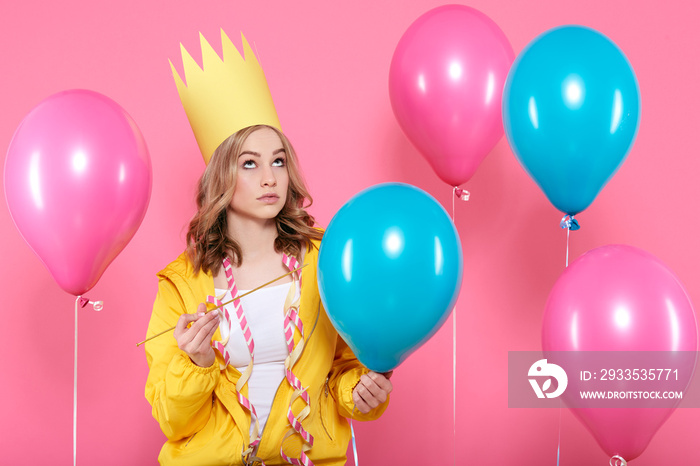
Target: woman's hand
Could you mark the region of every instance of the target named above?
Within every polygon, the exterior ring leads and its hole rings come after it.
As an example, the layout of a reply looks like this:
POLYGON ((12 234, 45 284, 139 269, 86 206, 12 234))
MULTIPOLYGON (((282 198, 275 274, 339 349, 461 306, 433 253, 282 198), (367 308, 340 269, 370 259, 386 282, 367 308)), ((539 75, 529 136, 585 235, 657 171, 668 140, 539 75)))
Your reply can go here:
POLYGON ((218 311, 206 312, 206 305, 202 302, 198 307, 196 314, 184 314, 179 318, 174 331, 174 336, 180 349, 188 355, 194 364, 201 367, 209 367, 215 362, 215 353, 211 345, 211 340, 219 325, 220 319, 218 311), (191 327, 187 327, 191 322, 191 327))
POLYGON ((392 390, 393 386, 389 379, 392 375, 393 371, 384 374, 371 371, 369 373, 362 375, 360 381, 353 391, 353 400, 357 409, 364 415, 386 401, 389 394, 392 390))

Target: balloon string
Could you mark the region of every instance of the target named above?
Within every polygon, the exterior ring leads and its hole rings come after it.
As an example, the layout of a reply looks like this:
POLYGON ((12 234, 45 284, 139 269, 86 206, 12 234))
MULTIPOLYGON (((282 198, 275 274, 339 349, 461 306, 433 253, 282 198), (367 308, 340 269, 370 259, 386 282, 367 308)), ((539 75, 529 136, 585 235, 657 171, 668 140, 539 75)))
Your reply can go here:
POLYGON ((454 465, 456 465, 456 363, 457 357, 456 352, 457 348, 456 347, 457 341, 456 337, 457 331, 457 325, 456 321, 457 319, 456 304, 453 310, 453 375, 452 379, 453 385, 453 442, 453 457, 454 465))
MULTIPOLYGON (((566 229, 566 248, 565 265, 568 269, 569 261, 570 233, 571 229, 578 229, 579 227, 577 222, 573 218, 573 216, 567 216, 562 219, 560 223, 560 227, 566 229)), ((560 460, 561 434, 561 402, 560 400, 559 415, 558 440, 557 451, 557 466, 559 466, 560 460)))
POLYGON ((453 464, 456 465, 456 362, 457 358, 456 351, 457 350, 456 346, 457 338, 456 340, 457 325, 456 321, 457 319, 456 308, 456 304, 453 310, 453 330, 452 334, 453 344, 453 363, 452 380, 453 402, 453 408, 452 412, 453 418, 453 464))
MULTIPOLYGON (((453 419, 453 464, 456 466, 456 359, 457 361, 456 348, 457 343, 456 334, 457 325, 456 321, 457 317, 456 310, 456 302, 452 312, 452 341, 453 345, 452 352, 452 387, 453 401, 452 413, 453 419)), ((454 192, 455 195, 452 196, 452 220, 456 229, 455 197, 457 197, 459 188, 455 187, 454 192)))
POLYGON ((351 434, 353 450, 355 466, 359 466, 358 463, 358 457, 356 443, 356 439, 353 424, 354 413, 357 406, 353 406, 353 410, 351 415, 350 422, 351 434))
POLYGON ((560 227, 567 230, 566 255, 566 267, 568 267, 569 259, 569 236, 571 230, 576 230, 580 229, 580 225, 573 215, 565 215, 560 222, 560 227))
POLYGON ((560 398, 559 405, 559 419, 558 436, 557 457, 557 466, 559 466, 560 462, 560 457, 561 435, 561 429, 562 411, 561 400, 560 398))
POLYGON ((73 465, 76 466, 77 462, 77 381, 78 359, 78 307, 81 297, 77 296, 75 303, 75 314, 74 337, 74 369, 73 392, 73 465))
POLYGON ((87 298, 82 297, 78 295, 75 302, 75 313, 74 336, 74 369, 73 392, 73 465, 76 466, 77 462, 77 393, 78 371, 78 309, 84 307, 88 304, 92 304, 94 311, 101 311, 103 308, 103 301, 91 301, 87 298))
MULTIPOLYGON (((456 466, 456 450, 456 398, 457 356, 457 306, 455 302, 452 312, 452 340, 453 344, 452 353, 452 383, 453 405, 452 415, 453 417, 453 464, 456 466)), ((463 201, 468 201, 470 197, 470 193, 467 191, 455 186, 453 189, 452 204, 452 220, 456 230, 455 198, 458 198, 463 201)))
MULTIPOLYGON (((557 451, 557 466, 559 466, 560 460, 561 435, 561 402, 560 400, 559 415, 558 440, 557 451)), ((567 237, 566 242, 566 266, 568 269, 569 259, 569 249, 570 231, 571 231, 568 227, 566 230, 567 237)))

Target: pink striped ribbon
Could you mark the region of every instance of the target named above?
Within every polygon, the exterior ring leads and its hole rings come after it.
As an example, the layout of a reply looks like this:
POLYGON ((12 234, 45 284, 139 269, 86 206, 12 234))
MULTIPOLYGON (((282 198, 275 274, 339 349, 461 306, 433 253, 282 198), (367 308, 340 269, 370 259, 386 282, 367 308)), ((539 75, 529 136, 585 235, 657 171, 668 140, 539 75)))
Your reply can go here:
MULTIPOLYGON (((298 466, 314 466, 311 460, 305 453, 313 447, 314 437, 302 427, 302 421, 310 414, 310 400, 307 390, 303 387, 299 378, 293 373, 292 369, 300 357, 304 347, 304 329, 303 324, 299 316, 298 307, 301 291, 301 270, 295 274, 295 280, 298 284, 297 290, 294 290, 296 299, 291 304, 285 303, 286 309, 284 323, 285 335, 289 353, 285 361, 285 371, 286 379, 295 391, 291 397, 287 413, 287 418, 291 426, 290 432, 284 438, 295 432, 301 436, 305 443, 302 448, 299 458, 292 458, 285 454, 283 446, 280 450, 280 456, 289 463, 298 466), (306 404, 299 414, 295 416, 292 409, 292 404, 297 398, 301 398, 306 404), (294 340, 295 329, 301 334, 299 342, 295 347, 294 340)), ((296 259, 285 254, 283 258, 283 263, 288 270, 297 269, 300 265, 296 259)))
MULTIPOLYGON (((297 271, 292 275, 296 286, 291 287, 285 303, 284 331, 289 354, 285 361, 285 371, 286 379, 295 390, 289 404, 287 418, 291 426, 282 443, 292 434, 299 433, 305 443, 302 448, 299 458, 290 458, 280 447, 280 454, 285 461, 296 466, 315 466, 306 453, 312 448, 314 439, 312 435, 302 427, 302 421, 310 414, 310 400, 307 390, 303 387, 299 378, 294 375, 292 368, 301 355, 304 347, 304 328, 298 310, 301 294, 301 271, 297 271), (307 404, 296 417, 292 410, 292 404, 298 397, 307 404), (298 344, 294 345, 294 338, 295 330, 299 330, 301 337, 298 344)), ((253 454, 260 441, 259 423, 255 409, 250 400, 240 393, 250 377, 254 363, 254 351, 255 345, 251 331, 239 300, 235 300, 233 304, 236 315, 252 359, 236 385, 237 396, 239 403, 249 411, 255 423, 251 442, 248 448, 242 452, 244 460, 257 460, 264 466, 264 461, 253 454)), ((232 272, 230 261, 225 256, 223 264, 229 290, 234 298, 238 297, 238 292, 232 272)), ((230 362, 230 356, 225 347, 226 342, 217 341, 212 343, 213 347, 220 352, 224 360, 223 370, 230 362)), ((299 268, 300 264, 295 258, 283 254, 283 263, 289 271, 299 268)), ((227 310, 222 306, 225 323, 228 327, 230 332, 232 321, 227 310)), ((219 306, 223 304, 221 300, 214 296, 207 296, 207 302, 219 306)))
MULTIPOLYGON (((253 437, 248 448, 243 453, 244 456, 248 455, 260 442, 259 420, 255 409, 250 400, 241 393, 242 388, 244 387, 250 377, 254 362, 254 352, 255 346, 252 334, 248 322, 241 305, 240 300, 235 300, 232 304, 243 335, 250 353, 251 359, 246 369, 240 377, 236 386, 236 393, 239 403, 251 413, 251 418, 254 422, 253 437)), ((229 260, 226 256, 223 260, 223 266, 229 290, 234 299, 238 296, 238 290, 234 280, 231 265, 229 260)), ((212 346, 219 351, 224 359, 224 365, 223 370, 230 362, 230 355, 225 347, 226 342, 213 342, 212 346)), ((229 313, 224 307, 222 307, 226 324, 228 327, 230 336, 232 323, 229 313)), ((220 299, 214 296, 208 296, 206 301, 220 307, 223 303, 220 299)))

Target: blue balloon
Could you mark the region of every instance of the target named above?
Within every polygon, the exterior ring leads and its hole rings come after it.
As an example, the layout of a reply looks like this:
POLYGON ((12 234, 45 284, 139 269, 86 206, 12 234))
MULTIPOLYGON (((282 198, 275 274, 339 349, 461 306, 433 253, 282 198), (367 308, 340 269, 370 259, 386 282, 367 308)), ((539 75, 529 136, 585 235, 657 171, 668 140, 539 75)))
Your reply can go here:
POLYGON ((357 194, 338 211, 329 224, 321 244, 318 262, 318 281, 321 298, 332 323, 366 368, 379 372, 386 372, 395 368, 437 331, 447 318, 457 299, 462 277, 462 252, 458 234, 448 214, 432 196, 410 184, 388 183, 373 186, 357 194))
POLYGON ((533 40, 518 56, 509 73, 504 90, 503 103, 504 126, 508 141, 516 157, 556 208, 570 215, 575 215, 588 207, 624 160, 637 134, 640 120, 640 92, 633 69, 621 50, 608 38, 595 30, 580 26, 564 26, 549 30, 533 40))

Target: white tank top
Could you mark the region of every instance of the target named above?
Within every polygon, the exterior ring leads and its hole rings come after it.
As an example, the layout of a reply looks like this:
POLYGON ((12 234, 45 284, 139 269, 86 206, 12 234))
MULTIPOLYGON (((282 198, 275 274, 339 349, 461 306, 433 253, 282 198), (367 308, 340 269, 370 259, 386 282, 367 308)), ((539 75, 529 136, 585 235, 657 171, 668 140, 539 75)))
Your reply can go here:
MULTIPOLYGON (((258 415, 261 433, 268 418, 273 400, 280 383, 284 380, 284 360, 289 355, 284 333, 284 303, 292 282, 279 285, 265 287, 240 300, 245 315, 255 343, 255 356, 253 369, 248 382, 248 397, 258 415)), ((227 304, 226 308, 231 318, 231 334, 222 319, 220 326, 222 341, 229 337, 226 348, 230 355, 230 364, 243 372, 251 361, 250 354, 232 304, 227 304)), ((229 290, 222 300, 227 301, 233 299, 229 290)), ((216 295, 220 297, 225 290, 215 289, 216 295)), ((249 290, 239 290, 240 295, 249 290)), ((250 431, 252 436, 253 422, 250 431)))

